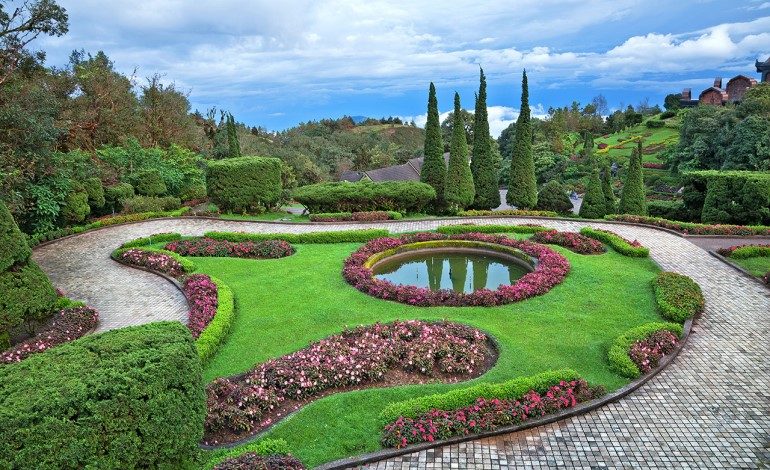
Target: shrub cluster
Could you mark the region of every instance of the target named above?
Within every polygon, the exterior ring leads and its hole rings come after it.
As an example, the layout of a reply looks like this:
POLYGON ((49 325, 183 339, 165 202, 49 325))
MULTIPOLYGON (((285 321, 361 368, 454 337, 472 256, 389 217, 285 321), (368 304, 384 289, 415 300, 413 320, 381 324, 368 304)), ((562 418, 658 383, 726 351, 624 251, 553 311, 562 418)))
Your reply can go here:
POLYGON ((396 238, 382 238, 371 241, 354 252, 344 263, 343 275, 347 282, 362 292, 378 298, 419 306, 492 306, 505 304, 544 294, 564 279, 571 268, 565 257, 542 245, 508 238, 503 236, 474 233, 452 235, 448 236, 436 233, 419 233, 406 235, 396 238), (452 290, 435 290, 409 285, 397 285, 386 280, 375 278, 369 264, 370 258, 408 244, 443 240, 462 240, 485 245, 494 250, 496 244, 505 249, 516 249, 531 257, 538 258, 538 264, 534 271, 526 274, 511 285, 502 285, 496 290, 482 289, 469 293, 456 292, 452 290))
POLYGON ((193 337, 197 339, 213 319, 217 311, 218 303, 217 286, 206 274, 194 274, 185 278, 183 286, 184 292, 190 304, 190 309, 188 321, 188 327, 193 337))
POLYGON ((121 200, 123 212, 129 214, 149 212, 160 212, 178 210, 181 206, 181 199, 171 196, 160 197, 156 196, 135 196, 121 200))
POLYGON ((538 243, 555 244, 568 249, 576 253, 588 255, 597 254, 601 254, 605 252, 605 248, 601 242, 575 232, 560 232, 556 230, 538 231, 531 238, 531 240, 538 243))
POLYGON ((705 223, 736 224, 770 224, 770 173, 759 171, 721 171, 709 170, 690 172, 685 175, 686 184, 684 196, 692 211, 699 215, 701 220, 705 223))
POLYGON ((505 210, 467 210, 458 212, 458 216, 465 217, 494 216, 510 216, 533 217, 559 217, 558 213, 552 211, 542 210, 529 210, 507 209, 505 210))
POLYGON ((331 182, 314 184, 301 187, 295 190, 293 197, 296 201, 304 205, 312 213, 335 212, 379 211, 396 211, 402 213, 419 213, 436 198, 436 192, 429 184, 411 181, 387 181, 385 182, 331 182))
POLYGON ((130 248, 117 250, 115 256, 119 261, 133 266, 142 267, 174 277, 178 277, 184 274, 186 271, 181 259, 173 252, 162 250, 152 250, 145 248, 130 248))
POLYGON ((145 237, 138 238, 122 244, 119 248, 126 248, 143 247, 157 243, 174 241, 182 238, 182 235, 178 233, 172 233, 169 232, 165 233, 160 233, 145 237))
POLYGON ((651 200, 647 202, 648 210, 648 214, 652 217, 673 220, 686 221, 691 220, 691 216, 683 201, 679 200, 651 200))
MULTIPOLYGON (((635 379, 641 375, 641 371, 639 366, 631 356, 630 353, 635 344, 646 342, 647 339, 659 332, 666 331, 678 338, 682 338, 683 330, 682 326, 676 323, 647 323, 629 330, 624 333, 615 339, 608 352, 608 358, 611 369, 620 375, 628 378, 635 379)), ((645 358, 641 350, 637 350, 635 358, 644 364, 645 358)), ((661 357, 658 357, 654 360, 658 361, 661 357)), ((656 354, 660 354, 659 350, 656 354)))
POLYGON ((4 430, 0 443, 0 468, 184 468, 196 457, 202 432, 205 409, 201 366, 188 331, 179 322, 158 322, 141 326, 124 328, 97 335, 90 335, 30 357, 23 361, 0 367, 0 429, 4 430))
POLYGON ((235 319, 234 298, 232 291, 226 284, 216 278, 210 277, 210 279, 216 286, 217 305, 215 314, 202 331, 195 341, 195 345, 202 362, 205 364, 212 358, 227 336, 235 319))
POLYGON ((394 220, 399 220, 403 217, 400 212, 390 211, 366 211, 362 212, 346 212, 326 213, 310 214, 310 220, 314 222, 331 222, 354 221, 371 221, 394 220))
POLYGON ((538 194, 537 201, 535 208, 539 210, 550 211, 563 214, 571 214, 573 209, 573 205, 562 184, 555 180, 551 180, 542 186, 538 194))
POLYGON ((605 219, 634 223, 651 225, 677 231, 684 234, 699 235, 734 235, 738 236, 755 235, 770 235, 770 226, 719 225, 721 224, 714 225, 675 221, 653 217, 640 216, 624 214, 619 215, 611 215, 605 216, 605 219))
POLYGON ((477 233, 537 233, 535 232, 550 230, 549 228, 540 225, 532 224, 510 225, 499 225, 495 224, 487 225, 478 225, 477 224, 461 224, 440 226, 435 230, 439 233, 446 234, 477 233))
MULTIPOLYGON (((287 400, 299 400, 314 396, 334 388, 369 384, 383 380, 390 369, 429 376, 447 375, 454 376, 473 373, 483 366, 488 341, 486 335, 475 329, 464 325, 444 322, 434 323, 413 320, 360 327, 326 338, 294 353, 267 361, 241 376, 218 379, 207 386, 208 414, 206 420, 207 435, 222 430, 236 434, 267 426, 272 423, 264 415, 287 400)), ((212 444, 211 437, 206 437, 207 443, 212 444)))
POLYGON ((703 311, 705 301, 699 285, 689 277, 672 272, 660 272, 653 281, 653 285, 657 304, 663 316, 669 320, 681 323, 695 315, 703 311))
POLYGON ((633 343, 628 353, 629 356, 642 373, 646 373, 658 367, 660 359, 665 355, 674 351, 678 343, 678 338, 672 333, 666 330, 655 332, 643 340, 639 340, 633 343))
POLYGON ((645 257, 649 256, 649 249, 643 246, 636 240, 630 241, 611 231, 599 229, 595 229, 590 227, 585 227, 579 232, 583 235, 598 240, 611 246, 616 251, 624 256, 635 257, 645 257))
POLYGON ((269 455, 265 456, 252 452, 247 452, 236 457, 230 458, 215 466, 213 470, 302 470, 306 469, 302 462, 290 455, 269 455))
POLYGON ((98 322, 98 313, 92 308, 81 306, 79 307, 65 308, 55 313, 51 324, 45 329, 38 332, 35 336, 17 344, 7 350, 0 352, 0 363, 5 364, 21 361, 32 355, 81 337, 95 328, 98 322))
POLYGON ((726 248, 721 248, 717 250, 720 255, 737 259, 744 259, 756 257, 770 257, 770 244, 746 244, 744 245, 737 245, 726 248))
POLYGON ((266 209, 274 206, 280 199, 282 195, 281 160, 276 158, 268 158, 247 156, 213 161, 208 164, 207 174, 206 178, 209 198, 222 210, 236 213, 245 212, 262 212, 266 209))
POLYGON ((349 230, 322 232, 311 232, 295 234, 290 233, 282 234, 271 234, 236 232, 205 232, 205 237, 217 240, 225 240, 233 242, 241 242, 250 241, 255 242, 267 240, 283 240, 289 243, 296 244, 305 244, 361 243, 366 242, 377 238, 389 236, 389 231, 385 229, 364 229, 362 230, 349 230))
POLYGON ((516 399, 478 398, 474 404, 457 409, 448 410, 434 409, 415 418, 400 417, 393 422, 385 426, 381 442, 384 447, 402 448, 412 444, 446 439, 455 436, 469 435, 502 427, 514 425, 564 409, 573 407, 582 402, 590 400, 603 393, 603 389, 591 387, 583 378, 567 382, 563 381, 550 387, 542 394, 532 389, 516 399))
POLYGON ((173 241, 165 245, 165 249, 183 256, 235 257, 257 259, 273 259, 285 257, 294 254, 295 250, 289 243, 283 240, 246 241, 234 242, 203 237, 173 241))

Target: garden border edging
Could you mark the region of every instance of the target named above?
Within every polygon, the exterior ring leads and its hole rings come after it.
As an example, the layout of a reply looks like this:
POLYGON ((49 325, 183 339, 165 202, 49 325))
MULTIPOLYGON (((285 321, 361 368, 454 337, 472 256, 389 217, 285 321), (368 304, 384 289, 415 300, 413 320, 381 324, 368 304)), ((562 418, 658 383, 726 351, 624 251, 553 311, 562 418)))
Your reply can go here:
POLYGON ((709 254, 714 257, 733 268, 745 276, 753 280, 758 283, 763 287, 767 288, 768 286, 759 278, 750 273, 749 271, 742 267, 732 262, 727 258, 712 250, 708 250, 709 254))

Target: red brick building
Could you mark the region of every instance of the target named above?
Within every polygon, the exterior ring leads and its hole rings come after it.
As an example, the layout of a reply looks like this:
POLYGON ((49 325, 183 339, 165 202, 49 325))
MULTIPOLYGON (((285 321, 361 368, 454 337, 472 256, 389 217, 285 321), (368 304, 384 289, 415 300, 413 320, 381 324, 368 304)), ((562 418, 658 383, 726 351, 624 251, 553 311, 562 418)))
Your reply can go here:
MULTIPOLYGON (((697 99, 693 99, 691 88, 686 88, 681 92, 680 105, 683 107, 691 107, 701 105, 723 105, 727 103, 737 103, 741 101, 747 90, 757 85, 757 80, 743 75, 739 75, 730 79, 724 88, 722 85, 722 77, 715 78, 713 85, 700 93, 697 99)), ((770 57, 766 61, 762 62, 756 61, 757 72, 761 73, 761 82, 770 82, 770 57)))

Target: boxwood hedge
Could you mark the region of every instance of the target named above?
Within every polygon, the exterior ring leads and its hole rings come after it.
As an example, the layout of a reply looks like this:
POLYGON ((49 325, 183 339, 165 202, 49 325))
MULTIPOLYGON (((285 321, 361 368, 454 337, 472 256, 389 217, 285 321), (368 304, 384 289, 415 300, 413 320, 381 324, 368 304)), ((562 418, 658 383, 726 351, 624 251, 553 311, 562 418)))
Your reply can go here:
POLYGON ((629 351, 634 342, 643 340, 656 332, 666 330, 671 332, 681 339, 683 334, 683 330, 682 326, 676 323, 668 323, 654 322, 641 325, 627 331, 615 339, 608 352, 608 359, 612 370, 622 376, 633 379, 639 377, 641 373, 638 367, 631 359, 629 355, 629 351))
POLYGON ((276 158, 247 156, 214 161, 209 163, 206 176, 208 193, 212 200, 221 210, 239 213, 247 211, 252 212, 261 212, 270 207, 274 206, 280 199, 282 194, 281 161, 276 158))
POLYGON ((0 468, 187 468, 197 454, 197 445, 202 436, 206 408, 201 365, 190 334, 180 322, 159 322, 85 337, 30 357, 22 362, 0 367, 0 427, 4 435, 0 442, 0 468))
POLYGON ((403 213, 411 213, 420 212, 437 197, 435 191, 429 184, 412 181, 386 181, 384 182, 331 182, 309 185, 298 188, 293 195, 294 199, 305 206, 312 213, 379 211, 395 211, 403 213))
POLYGON ((653 281, 653 286, 658 307, 663 317, 671 321, 682 323, 696 314, 702 312, 705 302, 699 285, 689 277, 672 272, 660 272, 653 281))
POLYGON ((590 227, 585 227, 579 231, 583 235, 597 240, 607 244, 620 254, 630 257, 649 257, 649 250, 647 247, 639 246, 634 246, 629 243, 625 239, 614 233, 607 231, 594 229, 590 227))

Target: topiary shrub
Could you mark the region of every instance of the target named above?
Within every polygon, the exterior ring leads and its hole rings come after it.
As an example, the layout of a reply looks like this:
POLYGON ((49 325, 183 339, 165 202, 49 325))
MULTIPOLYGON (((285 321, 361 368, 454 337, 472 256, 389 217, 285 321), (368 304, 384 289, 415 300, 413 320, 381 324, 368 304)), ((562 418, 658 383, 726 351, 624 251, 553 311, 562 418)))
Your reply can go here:
POLYGON ((0 427, 4 431, 0 444, 0 468, 182 468, 190 466, 198 451, 197 445, 202 436, 205 407, 201 365, 190 334, 180 322, 159 322, 85 337, 32 356, 21 362, 0 367, 0 427))
POLYGON ((81 183, 88 196, 88 203, 92 210, 95 209, 99 209, 104 207, 106 202, 104 189, 101 180, 97 177, 91 177, 93 178, 88 178, 81 183))
POLYGON ((31 251, 22 233, 19 229, 6 205, 0 199, 0 273, 17 263, 23 263, 30 257, 31 251))
POLYGON ((645 189, 643 180, 641 147, 643 146, 639 140, 638 147, 632 153, 630 160, 628 169, 621 193, 621 197, 618 209, 619 214, 647 215, 645 189))
POLYGON ((123 207, 122 211, 125 213, 130 213, 159 212, 175 210, 181 208, 181 199, 171 196, 160 197, 148 196, 134 196, 121 201, 123 207))
POLYGON ((84 220, 90 213, 90 208, 88 204, 88 194, 83 190, 76 189, 68 194, 65 199, 64 204, 61 209, 61 216, 67 225, 76 224, 84 220))
POLYGON ((538 195, 535 209, 542 210, 552 211, 563 214, 567 214, 572 213, 573 205, 563 186, 557 180, 552 180, 543 185, 538 195))
POLYGON ((378 211, 395 211, 403 213, 412 213, 419 212, 435 199, 436 191, 429 185, 425 183, 408 181, 389 181, 385 182, 340 182, 322 183, 304 186, 297 189, 294 194, 294 199, 305 206, 312 213, 349 212, 378 211))
POLYGON ((601 182, 599 178, 598 174, 595 170, 590 176, 579 212, 580 217, 597 219, 606 216, 607 203, 601 186, 601 182))
POLYGON ((648 214, 652 217, 658 217, 671 220, 687 221, 690 220, 689 213, 683 201, 652 200, 647 203, 648 214))
POLYGON ((727 172, 717 171, 702 171, 687 174, 687 178, 691 180, 699 179, 706 182, 706 191, 701 214, 702 221, 706 223, 730 223, 754 225, 759 224, 770 224, 770 174, 762 172, 731 171, 727 172))
POLYGON ((164 195, 167 191, 167 187, 159 170, 154 169, 150 169, 141 172, 134 178, 135 182, 135 189, 139 194, 147 196, 159 196, 164 195))
POLYGON ((181 190, 179 196, 182 201, 198 200, 206 198, 207 194, 207 189, 205 184, 201 182, 197 183, 191 183, 184 186, 181 190))
POLYGON ((699 285, 689 277, 672 272, 660 272, 653 281, 653 286, 658 307, 663 317, 669 320, 681 323, 699 313, 703 311, 705 301, 699 285))
POLYGON ((207 171, 207 180, 208 194, 216 205, 223 211, 240 212, 248 211, 255 212, 262 212, 268 208, 274 206, 280 199, 282 194, 281 165, 281 160, 274 158, 255 157, 249 156, 210 162, 207 171))
POLYGON ((123 209, 120 201, 133 197, 135 194, 134 188, 131 184, 124 182, 110 186, 105 189, 105 195, 106 205, 110 207, 114 213, 123 209))

